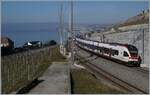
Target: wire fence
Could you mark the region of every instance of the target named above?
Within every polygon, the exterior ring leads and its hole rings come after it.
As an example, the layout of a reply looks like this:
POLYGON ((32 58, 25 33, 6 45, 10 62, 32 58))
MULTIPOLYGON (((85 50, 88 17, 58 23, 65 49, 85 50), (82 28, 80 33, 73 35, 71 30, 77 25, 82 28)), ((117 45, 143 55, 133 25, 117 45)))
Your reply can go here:
POLYGON ((51 58, 51 51, 52 47, 48 47, 44 48, 35 50, 32 50, 24 52, 11 55, 7 56, 3 56, 1 59, 2 75, 1 80, 2 78, 2 93, 9 93, 18 89, 26 85, 33 80, 39 77, 45 70, 48 66, 51 58))

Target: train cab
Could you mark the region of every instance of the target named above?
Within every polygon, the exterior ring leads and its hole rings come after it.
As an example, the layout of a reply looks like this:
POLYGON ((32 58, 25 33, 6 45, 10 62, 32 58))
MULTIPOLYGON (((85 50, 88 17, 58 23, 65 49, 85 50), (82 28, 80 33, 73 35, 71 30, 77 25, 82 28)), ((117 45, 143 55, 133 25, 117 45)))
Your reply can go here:
POLYGON ((129 58, 129 63, 134 64, 138 64, 139 66, 140 62, 138 52, 138 50, 135 46, 131 45, 126 45, 127 48, 129 52, 129 54, 126 54, 126 52, 124 52, 124 56, 128 56, 129 58))

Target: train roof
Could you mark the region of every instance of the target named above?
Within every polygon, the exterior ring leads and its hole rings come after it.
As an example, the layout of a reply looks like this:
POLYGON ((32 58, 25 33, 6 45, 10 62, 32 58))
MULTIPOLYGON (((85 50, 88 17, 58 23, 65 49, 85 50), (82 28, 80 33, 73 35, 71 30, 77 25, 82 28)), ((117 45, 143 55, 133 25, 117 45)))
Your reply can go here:
POLYGON ((112 45, 117 46, 115 45, 124 46, 128 46, 130 44, 126 44, 116 43, 105 43, 108 44, 112 45))
POLYGON ((123 46, 129 48, 134 47, 136 47, 130 44, 126 44, 116 43, 112 43, 104 42, 106 43, 102 42, 93 40, 81 38, 79 37, 77 38, 89 41, 92 41, 105 44, 116 46, 123 46))

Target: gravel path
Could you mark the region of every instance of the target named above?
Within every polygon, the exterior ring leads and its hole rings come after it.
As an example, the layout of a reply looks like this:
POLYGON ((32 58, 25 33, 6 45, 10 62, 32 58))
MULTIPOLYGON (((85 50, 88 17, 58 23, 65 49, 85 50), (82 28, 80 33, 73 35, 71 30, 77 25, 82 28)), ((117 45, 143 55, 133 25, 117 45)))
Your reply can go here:
POLYGON ((39 80, 43 80, 44 81, 39 84, 28 93, 29 94, 65 94, 69 93, 68 88, 69 88, 68 75, 68 64, 66 63, 56 62, 52 64, 43 75, 43 76, 39 78, 39 80))

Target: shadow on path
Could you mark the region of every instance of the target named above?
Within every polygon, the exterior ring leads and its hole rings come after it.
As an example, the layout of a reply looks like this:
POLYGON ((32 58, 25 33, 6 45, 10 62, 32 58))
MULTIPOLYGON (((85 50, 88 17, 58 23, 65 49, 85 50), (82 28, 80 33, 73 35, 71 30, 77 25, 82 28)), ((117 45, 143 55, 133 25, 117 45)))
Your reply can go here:
POLYGON ((24 94, 29 92, 29 91, 40 83, 44 81, 45 80, 40 80, 36 79, 34 80, 29 84, 18 91, 16 94, 24 94))

